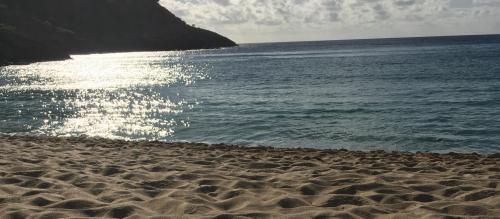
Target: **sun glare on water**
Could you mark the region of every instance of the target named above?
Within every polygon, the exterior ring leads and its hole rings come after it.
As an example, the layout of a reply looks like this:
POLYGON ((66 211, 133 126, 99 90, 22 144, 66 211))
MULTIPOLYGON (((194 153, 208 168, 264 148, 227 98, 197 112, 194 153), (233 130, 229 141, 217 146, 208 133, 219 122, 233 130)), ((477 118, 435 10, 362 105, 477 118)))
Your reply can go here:
POLYGON ((186 109, 191 108, 197 103, 193 100, 187 101, 178 93, 179 87, 191 86, 198 80, 206 79, 206 73, 203 68, 193 66, 184 61, 186 52, 149 52, 147 53, 124 53, 81 55, 72 56, 72 60, 39 63, 28 65, 3 67, 0 71, 1 76, 7 80, 0 82, 0 94, 4 97, 4 101, 12 103, 18 102, 18 114, 31 114, 33 120, 39 120, 39 127, 23 127, 28 132, 37 132, 60 136, 77 136, 81 135, 110 138, 158 139, 170 136, 174 133, 176 127, 189 125, 189 121, 182 119, 178 116, 186 109), (26 98, 37 100, 38 105, 25 107, 19 99, 26 98))

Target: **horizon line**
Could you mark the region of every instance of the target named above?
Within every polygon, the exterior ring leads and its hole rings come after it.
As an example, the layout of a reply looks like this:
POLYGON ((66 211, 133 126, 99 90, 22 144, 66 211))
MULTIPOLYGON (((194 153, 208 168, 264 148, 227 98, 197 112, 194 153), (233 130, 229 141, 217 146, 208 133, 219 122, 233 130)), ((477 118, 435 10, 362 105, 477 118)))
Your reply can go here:
POLYGON ((311 40, 301 40, 279 41, 274 41, 256 42, 240 43, 236 43, 239 45, 260 44, 284 43, 295 43, 316 42, 321 42, 342 41, 347 41, 376 40, 380 40, 401 39, 408 39, 429 38, 437 38, 454 37, 458 37, 491 36, 500 36, 500 33, 493 33, 489 34, 471 34, 449 35, 430 35, 418 36, 396 37, 384 37, 362 38, 355 38, 333 39, 311 40))

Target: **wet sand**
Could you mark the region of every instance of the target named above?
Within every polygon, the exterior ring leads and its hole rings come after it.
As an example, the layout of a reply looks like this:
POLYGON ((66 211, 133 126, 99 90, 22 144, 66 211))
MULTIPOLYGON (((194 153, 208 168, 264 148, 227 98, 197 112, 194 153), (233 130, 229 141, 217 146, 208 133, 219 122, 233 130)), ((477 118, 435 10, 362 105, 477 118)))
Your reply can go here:
POLYGON ((343 150, 248 148, 235 146, 182 143, 136 142, 83 138, 15 137, 0 136, 0 218, 61 218, 74 217, 135 218, 448 218, 500 218, 500 155, 411 153, 403 152, 359 152, 343 150))

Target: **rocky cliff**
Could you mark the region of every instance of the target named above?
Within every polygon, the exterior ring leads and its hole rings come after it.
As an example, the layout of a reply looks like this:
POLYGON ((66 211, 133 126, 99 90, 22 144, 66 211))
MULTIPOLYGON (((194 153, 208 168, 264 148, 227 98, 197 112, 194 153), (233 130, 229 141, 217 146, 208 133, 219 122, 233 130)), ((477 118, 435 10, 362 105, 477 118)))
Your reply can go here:
POLYGON ((234 42, 216 33, 188 25, 159 4, 157 0, 0 0, 0 64, 10 64, 66 58, 73 53, 85 53, 131 51, 153 51, 199 49, 235 46, 234 42))

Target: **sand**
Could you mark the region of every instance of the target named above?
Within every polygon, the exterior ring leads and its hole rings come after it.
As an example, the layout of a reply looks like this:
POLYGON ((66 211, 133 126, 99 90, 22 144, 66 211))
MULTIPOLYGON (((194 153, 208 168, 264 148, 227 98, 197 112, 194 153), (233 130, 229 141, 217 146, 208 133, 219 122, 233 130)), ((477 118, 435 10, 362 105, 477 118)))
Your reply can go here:
POLYGON ((0 218, 66 218, 70 217, 135 218, 467 218, 500 218, 500 155, 411 153, 401 152, 388 153, 383 151, 361 152, 342 150, 332 150, 249 148, 234 146, 180 143, 134 142, 84 138, 13 137, 1 136, 0 141, 0 218))

